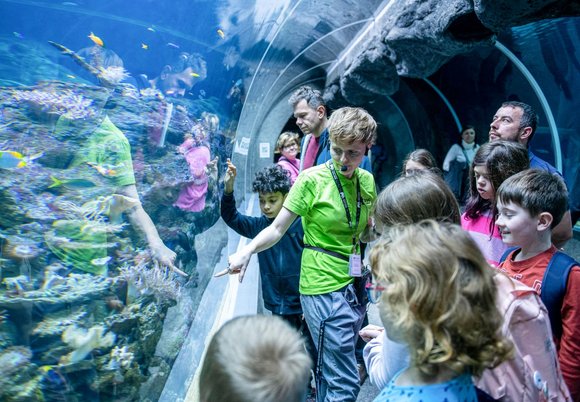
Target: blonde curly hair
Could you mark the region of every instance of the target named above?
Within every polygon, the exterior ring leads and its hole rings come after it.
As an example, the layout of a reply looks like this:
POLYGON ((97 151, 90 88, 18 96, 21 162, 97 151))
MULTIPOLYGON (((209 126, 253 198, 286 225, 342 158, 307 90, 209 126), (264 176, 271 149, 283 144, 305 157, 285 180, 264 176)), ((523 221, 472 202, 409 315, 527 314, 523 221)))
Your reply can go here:
POLYGON ((466 372, 478 376, 485 368, 493 368, 511 356, 512 344, 501 333, 502 317, 495 304, 496 290, 492 272, 485 259, 469 235, 456 225, 432 220, 425 220, 417 224, 393 227, 373 248, 370 256, 373 275, 377 281, 385 285, 379 308, 383 322, 405 341, 409 346, 412 364, 427 376, 435 376, 443 369, 450 369, 460 374, 466 372))

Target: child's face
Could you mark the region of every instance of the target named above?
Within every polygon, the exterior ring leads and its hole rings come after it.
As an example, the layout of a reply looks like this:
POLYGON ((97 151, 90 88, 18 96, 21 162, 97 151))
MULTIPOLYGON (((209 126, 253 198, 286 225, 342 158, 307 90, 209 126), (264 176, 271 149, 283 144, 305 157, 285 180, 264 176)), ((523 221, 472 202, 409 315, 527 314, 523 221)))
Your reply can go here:
POLYGON ((486 166, 481 165, 477 165, 473 168, 474 172, 477 190, 481 198, 488 200, 493 200, 495 196, 495 192, 486 166))
POLYGON ((360 141, 353 142, 352 144, 342 141, 337 141, 335 142, 331 141, 330 152, 333 160, 346 170, 339 169, 339 173, 348 178, 351 178, 355 171, 363 160, 367 149, 367 145, 360 141))
POLYGON ((418 162, 412 160, 408 160, 405 166, 405 176, 409 176, 411 175, 427 169, 428 168, 418 162))
MULTIPOLYGON (((388 303, 382 298, 378 305, 379 314, 387 335, 388 335, 388 338, 396 342, 405 343, 405 337, 398 328, 394 325, 394 317, 388 303)), ((391 285, 386 284, 388 285, 384 285, 385 289, 383 296, 391 285)))
POLYGON ((502 237, 502 241, 509 245, 528 245, 533 243, 537 238, 537 232, 539 220, 537 217, 532 217, 527 210, 512 202, 504 204, 498 199, 497 204, 498 215, 496 220, 496 224, 502 237))
POLYGON ((259 200, 261 212, 268 218, 272 219, 276 217, 282 208, 285 199, 287 194, 283 194, 280 192, 273 193, 259 193, 259 200))

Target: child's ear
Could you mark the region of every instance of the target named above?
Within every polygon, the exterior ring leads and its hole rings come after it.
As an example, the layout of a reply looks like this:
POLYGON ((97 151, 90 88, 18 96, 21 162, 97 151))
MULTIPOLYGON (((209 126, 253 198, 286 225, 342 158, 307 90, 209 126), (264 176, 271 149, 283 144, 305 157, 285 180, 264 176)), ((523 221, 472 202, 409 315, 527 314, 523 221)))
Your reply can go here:
POLYGON ((553 216, 548 212, 543 212, 539 214, 537 227, 538 231, 542 231, 550 229, 551 225, 553 221, 553 216))
POLYGON ((287 193, 283 195, 283 200, 284 202, 289 193, 287 193))

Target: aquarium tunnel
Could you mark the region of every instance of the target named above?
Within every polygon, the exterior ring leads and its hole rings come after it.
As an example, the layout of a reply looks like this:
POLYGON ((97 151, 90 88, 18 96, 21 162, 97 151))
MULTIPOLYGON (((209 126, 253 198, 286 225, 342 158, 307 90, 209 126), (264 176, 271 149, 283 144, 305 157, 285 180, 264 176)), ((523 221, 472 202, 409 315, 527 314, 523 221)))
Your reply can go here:
MULTIPOLYGON (((0 0, 0 375, 0 401, 198 401, 197 374, 209 338, 225 321, 243 314, 268 313, 262 303, 258 262, 254 256, 243 284, 234 276, 212 277, 227 266, 227 257, 248 241, 227 227, 219 215, 227 158, 238 167, 234 195, 240 212, 259 217, 258 196, 251 191, 255 172, 277 161, 276 142, 281 132, 292 131, 302 136, 287 99, 303 84, 322 91, 330 111, 343 106, 361 106, 378 121, 378 138, 369 155, 379 191, 400 175, 403 158, 416 147, 430 150, 440 165, 451 145, 458 142, 460 129, 469 124, 475 127, 477 144, 487 142, 491 118, 504 100, 518 100, 529 104, 539 113, 539 127, 530 148, 561 171, 569 188, 571 211, 577 211, 580 200, 580 101, 580 5, 572 1, 422 0, 134 0, 0 0)), ((577 238, 569 250, 578 259, 577 238)))

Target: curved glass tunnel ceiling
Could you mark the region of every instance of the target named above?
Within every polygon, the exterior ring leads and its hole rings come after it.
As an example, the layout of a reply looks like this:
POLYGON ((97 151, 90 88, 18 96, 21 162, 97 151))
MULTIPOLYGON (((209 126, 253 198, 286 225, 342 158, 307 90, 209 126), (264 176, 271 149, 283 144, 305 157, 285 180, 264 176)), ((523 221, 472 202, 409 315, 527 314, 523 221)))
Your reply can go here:
POLYGON ((578 177, 579 118, 574 109, 574 94, 579 90, 578 66, 579 20, 573 6, 559 1, 562 18, 543 21, 525 20, 534 10, 521 11, 513 22, 471 10, 467 1, 438 2, 442 18, 410 18, 426 10, 412 1, 203 1, 141 2, 81 0, 61 1, 0 0, 0 202, 0 357, 10 374, 0 379, 0 400, 52 400, 71 398, 94 400, 196 400, 195 373, 210 334, 231 316, 263 311, 258 298, 258 270, 255 265, 242 285, 235 280, 211 279, 214 272, 226 266, 226 258, 243 241, 218 218, 226 159, 231 157, 239 169, 235 195, 243 212, 259 216, 256 200, 248 190, 256 170, 273 162, 274 142, 284 127, 296 130, 287 98, 293 90, 304 83, 329 92, 332 107, 350 104, 365 107, 378 119, 380 138, 372 156, 377 182, 383 187, 399 174, 401 159, 416 146, 430 149, 440 162, 456 137, 456 123, 476 125, 479 143, 486 141, 489 119, 503 100, 516 97, 539 109, 542 123, 533 145, 536 153, 550 161, 561 151, 565 178, 573 190, 578 177), (424 77, 416 73, 421 57, 392 62, 387 51, 401 51, 390 42, 397 30, 384 28, 395 22, 402 27, 442 20, 441 42, 413 43, 436 68, 424 77), (157 239, 176 254, 175 265, 188 277, 175 276, 155 266, 166 249, 158 247, 157 239), (537 87, 493 44, 494 38, 513 53, 536 81, 537 87), (550 111, 562 149, 554 149, 554 130, 545 123, 550 111), (153 223, 154 230, 132 213, 141 207, 153 223), (217 157, 216 171, 202 169, 217 157), (445 60, 435 58, 428 50, 435 49, 445 60))

